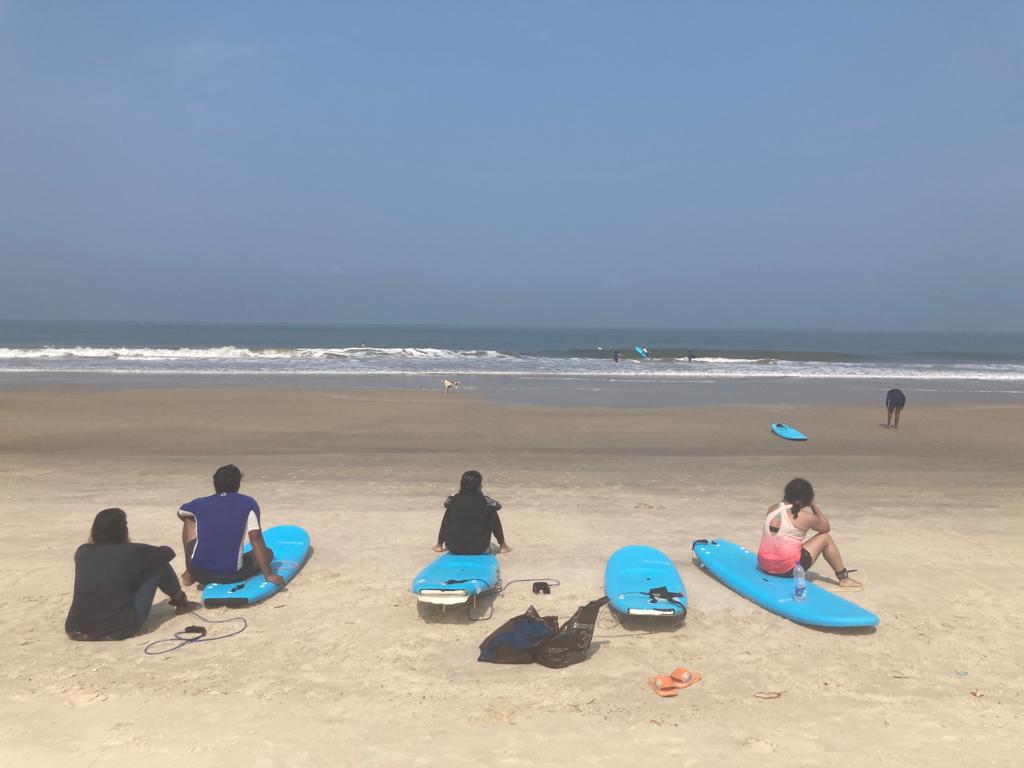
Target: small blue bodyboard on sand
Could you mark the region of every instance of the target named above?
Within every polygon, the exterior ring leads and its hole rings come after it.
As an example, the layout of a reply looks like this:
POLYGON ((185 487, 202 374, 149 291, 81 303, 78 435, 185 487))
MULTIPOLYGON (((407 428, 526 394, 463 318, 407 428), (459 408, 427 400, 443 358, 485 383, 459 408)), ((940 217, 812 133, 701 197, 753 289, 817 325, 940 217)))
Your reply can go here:
POLYGON ((785 439, 795 441, 806 441, 807 437, 802 433, 787 424, 781 423, 773 423, 770 430, 775 434, 785 439))
POLYGON ((442 605, 460 604, 497 587, 499 580, 499 566, 497 558, 493 554, 471 555, 458 555, 450 553, 444 553, 433 561, 417 575, 412 584, 412 591, 420 602, 442 605))
POLYGON ((797 601, 794 596, 794 583, 792 578, 769 575, 759 568, 754 553, 730 541, 720 540, 698 540, 693 543, 693 551, 702 566, 724 584, 743 596, 772 612, 796 622, 817 627, 874 627, 880 622, 876 615, 824 589, 808 582, 805 601, 797 601))
MULTIPOLYGON (((271 527, 263 532, 264 541, 267 547, 273 550, 275 556, 270 568, 274 573, 282 577, 287 585, 302 568, 310 554, 310 541, 308 533, 301 527, 290 525, 271 527)), ((261 573, 242 582, 225 584, 211 583, 206 585, 201 596, 205 607, 234 606, 250 605, 264 600, 279 591, 281 587, 264 580, 261 573)), ((247 542, 244 549, 247 553, 251 547, 247 542)))
POLYGON ((605 590, 611 606, 621 614, 673 617, 681 618, 685 615, 687 602, 684 586, 678 571, 670 559, 662 552, 649 546, 634 545, 621 548, 611 555, 606 565, 605 578, 605 590), (649 591, 663 586, 666 592, 681 595, 676 597, 652 597, 649 591))
POLYGON ((639 356, 644 359, 648 359, 649 355, 644 349, 643 347, 638 345, 633 348, 639 356))

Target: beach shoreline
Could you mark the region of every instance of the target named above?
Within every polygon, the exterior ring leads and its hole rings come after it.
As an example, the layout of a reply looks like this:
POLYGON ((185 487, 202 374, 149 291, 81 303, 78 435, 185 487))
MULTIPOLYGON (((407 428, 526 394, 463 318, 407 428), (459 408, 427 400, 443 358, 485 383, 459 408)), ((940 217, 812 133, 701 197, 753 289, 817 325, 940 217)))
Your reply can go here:
MULTIPOLYGON (((685 765, 903 765, 927 762, 1011 765, 1022 747, 1023 689, 1013 653, 1024 619, 1013 585, 1022 552, 1024 407, 1011 404, 910 404, 898 430, 886 430, 881 405, 819 403, 637 409, 496 404, 473 393, 272 387, 116 389, 66 386, 4 390, 0 396, 0 525, 5 540, 20 544, 1 564, 3 633, 13 640, 2 672, 0 758, 39 766, 218 765, 225 758, 258 764, 467 765, 472 763, 604 765, 633 759, 641 744, 656 743, 659 755, 685 765), (310 530, 315 555, 285 593, 243 612, 203 611, 212 618, 247 617, 245 634, 158 657, 143 656, 143 645, 196 622, 158 603, 141 636, 119 643, 72 643, 62 632, 73 580, 72 556, 99 508, 122 506, 134 541, 173 545, 181 562, 177 504, 208 492, 213 469, 231 460, 245 471, 242 491, 259 499, 266 524, 297 523, 310 530), (797 474, 812 480, 849 566, 860 569, 866 587, 849 598, 880 616, 879 629, 866 635, 823 632, 793 624, 756 607, 701 572, 689 560, 692 539, 721 536, 754 547, 764 511, 797 474), (601 612, 592 659, 564 670, 479 664, 476 647, 491 630, 531 604, 564 620, 577 606, 601 595, 604 561, 617 547, 632 543, 652 543, 676 561, 690 596, 687 624, 675 632, 628 633, 601 612), (486 491, 499 499, 512 554, 502 556, 503 579, 558 578, 562 584, 545 597, 513 586, 497 600, 491 622, 425 621, 417 614, 409 582, 431 558, 442 501, 469 467, 483 471, 486 491), (704 680, 675 699, 657 699, 645 679, 679 666, 702 672, 704 680), (812 438, 805 444, 783 442, 767 429, 774 419, 793 422, 812 438), (795 647, 807 655, 802 663, 786 662, 795 647), (783 691, 775 702, 755 697, 763 691, 783 691)), ((820 562, 811 573, 826 588, 833 574, 820 562)))

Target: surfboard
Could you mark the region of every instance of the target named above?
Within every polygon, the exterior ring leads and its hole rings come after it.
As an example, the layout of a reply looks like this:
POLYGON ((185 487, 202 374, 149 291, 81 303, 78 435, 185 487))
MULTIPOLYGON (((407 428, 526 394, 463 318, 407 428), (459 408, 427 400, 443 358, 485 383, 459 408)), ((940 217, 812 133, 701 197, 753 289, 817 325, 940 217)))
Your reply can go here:
POLYGON ((793 578, 768 575, 757 566, 756 555, 742 546, 723 539, 713 540, 698 540, 693 543, 693 551, 701 566, 734 591, 770 611, 798 623, 821 627, 870 627, 879 624, 879 618, 874 614, 812 583, 807 583, 806 600, 800 601, 795 600, 793 578))
MULTIPOLYGON (((264 543, 275 553, 270 569, 284 579, 286 587, 303 567, 311 552, 309 535, 302 527, 291 525, 273 526, 263 532, 264 543)), ((261 573, 242 582, 225 584, 211 583, 206 585, 201 596, 205 607, 236 606, 250 605, 265 600, 282 589, 278 585, 265 581, 261 573)), ((251 551, 251 546, 247 541, 245 551, 251 551)))
POLYGON ((612 607, 621 614, 683 618, 685 616, 687 600, 683 583, 678 571, 670 559, 662 552, 649 546, 631 545, 622 548, 613 553, 607 561, 605 573, 605 591, 612 607), (664 588, 663 592, 674 593, 677 597, 656 594, 659 588, 664 588))
POLYGON ((808 439, 805 435, 789 425, 782 423, 773 423, 770 430, 775 434, 785 439, 795 441, 805 441, 808 439))
POLYGON ((649 359, 649 353, 645 351, 643 347, 638 345, 633 348, 639 356, 644 359, 649 359))
POLYGON ((497 558, 493 554, 471 555, 459 555, 444 553, 429 564, 413 580, 411 589, 420 602, 441 605, 452 605, 464 603, 471 599, 497 587, 500 572, 497 558))

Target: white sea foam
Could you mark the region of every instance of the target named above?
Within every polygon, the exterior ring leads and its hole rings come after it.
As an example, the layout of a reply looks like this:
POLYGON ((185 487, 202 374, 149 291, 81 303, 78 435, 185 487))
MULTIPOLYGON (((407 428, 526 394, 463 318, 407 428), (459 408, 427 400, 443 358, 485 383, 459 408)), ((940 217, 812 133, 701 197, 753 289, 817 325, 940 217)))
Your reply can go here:
POLYGON ((458 359, 468 357, 498 358, 509 357, 492 350, 452 350, 428 348, 387 348, 365 347, 332 348, 254 349, 226 346, 211 348, 144 348, 49 347, 27 348, 0 348, 0 359, 76 359, 159 360, 217 360, 250 359, 280 360, 295 359, 396 357, 412 359, 458 359))
POLYGON ((303 375, 397 376, 418 375, 445 376, 493 376, 559 378, 586 378, 673 381, 750 378, 845 379, 1024 382, 1024 363, 919 363, 798 361, 764 358, 705 357, 689 362, 685 357, 615 363, 607 358, 566 357, 504 354, 493 350, 457 350, 422 347, 372 347, 261 349, 227 346, 206 348, 112 347, 71 347, 0 348, 0 373, 130 373, 134 374, 303 375))

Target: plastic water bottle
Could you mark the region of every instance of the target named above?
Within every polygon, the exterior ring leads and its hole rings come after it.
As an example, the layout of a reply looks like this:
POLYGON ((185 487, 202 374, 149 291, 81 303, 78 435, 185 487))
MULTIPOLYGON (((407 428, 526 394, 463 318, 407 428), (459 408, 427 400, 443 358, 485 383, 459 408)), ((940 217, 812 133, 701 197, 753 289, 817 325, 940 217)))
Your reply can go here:
POLYGON ((807 586, 805 578, 805 571, 801 564, 797 563, 793 569, 794 589, 794 599, 801 602, 806 600, 806 592, 807 586))

